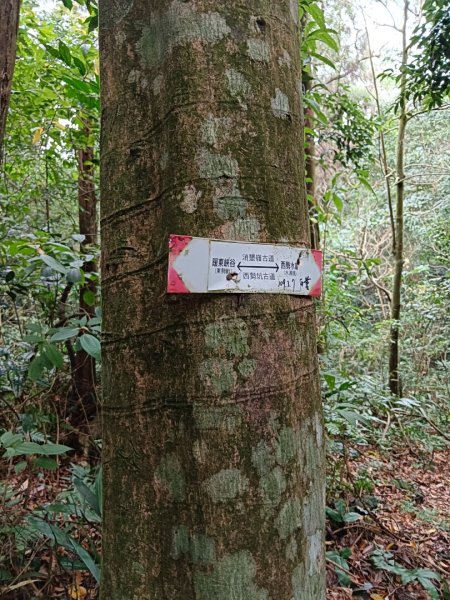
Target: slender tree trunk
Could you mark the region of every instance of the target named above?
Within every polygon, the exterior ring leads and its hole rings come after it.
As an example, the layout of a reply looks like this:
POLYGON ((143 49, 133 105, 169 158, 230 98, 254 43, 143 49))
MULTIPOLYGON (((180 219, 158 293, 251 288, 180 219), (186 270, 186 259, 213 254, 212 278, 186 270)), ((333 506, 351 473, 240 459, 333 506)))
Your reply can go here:
POLYGON ((402 392, 401 378, 399 369, 400 355, 399 341, 400 336, 401 300, 401 294, 404 258, 403 238, 404 234, 404 214, 405 176, 404 168, 406 127, 408 120, 405 94, 406 90, 406 74, 404 68, 407 64, 408 58, 407 26, 408 8, 408 0, 404 2, 404 15, 402 33, 402 73, 400 83, 400 105, 399 126, 397 138, 396 165, 396 186, 395 257, 395 263, 391 310, 390 346, 389 359, 389 388, 392 394, 401 396, 402 392))
MULTIPOLYGON (((393 172, 389 169, 385 137, 382 125, 379 134, 379 158, 380 164, 385 180, 388 205, 391 229, 392 241, 392 252, 395 257, 396 250, 396 226, 394 218, 391 181, 393 172)), ((382 113, 381 107, 376 73, 373 59, 373 55, 370 40, 369 32, 366 23, 366 36, 368 44, 369 56, 375 98, 377 109, 377 115, 381 121, 382 113)))
POLYGON ((19 22, 20 0, 1 0, 0 5, 0 157, 2 156, 3 146, 12 82, 14 68, 16 57, 16 47, 18 26, 19 22))
POLYGON ((102 285, 104 316, 104 382, 103 421, 104 475, 103 600, 324 600, 324 488, 322 424, 313 303, 309 298, 273 295, 166 295, 169 232, 222 239, 253 240, 309 245, 309 221, 305 195, 298 13, 297 1, 250 0, 237 4, 228 0, 134 0, 100 0, 100 45, 102 72, 102 285))
MULTIPOLYGON (((305 129, 307 130, 305 136, 306 188, 307 197, 310 209, 310 222, 311 248, 319 249, 320 245, 320 233, 319 224, 317 218, 317 211, 318 203, 316 193, 316 152, 314 136, 310 131, 314 131, 314 110, 310 107, 305 105, 304 113, 305 129)), ((305 93, 311 92, 313 80, 311 72, 307 73, 303 72, 302 75, 304 83, 304 87, 305 93)))
MULTIPOLYGON (((82 251, 86 254, 91 253, 97 236, 96 199, 93 162, 94 156, 94 150, 91 146, 78 150, 78 193, 79 215, 79 232, 85 236, 81 244, 82 251)), ((78 405, 77 415, 84 420, 95 415, 96 411, 95 370, 95 360, 83 350, 76 352, 73 376, 73 392, 78 405)), ((80 312, 89 318, 93 317, 95 313, 95 307, 92 298, 96 293, 96 282, 87 278, 85 284, 81 287, 79 300, 80 312)), ((96 272, 97 268, 94 260, 89 260, 84 263, 83 269, 86 275, 96 272)), ((89 128, 86 128, 86 135, 89 136, 89 128)))

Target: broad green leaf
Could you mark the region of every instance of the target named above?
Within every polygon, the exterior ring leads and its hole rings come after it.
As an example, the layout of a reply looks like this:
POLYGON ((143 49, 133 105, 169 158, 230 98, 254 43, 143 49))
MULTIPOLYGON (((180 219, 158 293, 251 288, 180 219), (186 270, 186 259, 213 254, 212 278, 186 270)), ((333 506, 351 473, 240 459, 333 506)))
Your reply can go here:
POLYGON ((334 193, 332 196, 332 199, 335 206, 339 213, 342 212, 343 208, 343 202, 341 198, 338 194, 334 193))
POLYGON ((87 325, 91 327, 99 325, 101 325, 101 319, 98 317, 94 317, 88 320, 87 325))
POLYGON ((56 333, 54 333, 50 339, 51 342, 63 341, 71 338, 77 336, 79 332, 79 328, 70 328, 64 327, 59 329, 56 333))
POLYGON ((89 33, 93 31, 97 28, 98 28, 98 15, 94 15, 87 20, 89 22, 88 31, 89 33))
POLYGON ((31 344, 36 344, 43 341, 42 338, 42 336, 35 334, 29 334, 25 336, 24 335, 23 341, 24 341, 31 344))
POLYGON ((335 388, 336 380, 335 376, 334 375, 325 373, 324 376, 324 378, 330 390, 332 390, 335 388))
POLYGON ((330 48, 336 52, 340 50, 337 42, 335 38, 327 31, 321 29, 317 30, 310 34, 310 38, 324 43, 330 48))
POLYGON ((47 456, 63 454, 73 449, 69 447, 64 445, 47 442, 41 445, 42 450, 41 453, 47 456))
POLYGON ((349 523, 355 522, 362 519, 362 515, 358 514, 360 513, 352 512, 347 512, 343 517, 344 522, 349 523))
POLYGON ((83 300, 87 305, 92 306, 95 304, 96 298, 95 294, 91 291, 91 290, 87 289, 83 292, 83 300))
POLYGON ((310 51, 309 54, 314 57, 318 59, 321 62, 329 66, 334 70, 337 68, 335 63, 327 57, 323 55, 313 51, 310 51))
POLYGON ((15 455, 42 455, 46 456, 53 455, 58 455, 63 454, 73 449, 66 446, 58 444, 54 444, 50 443, 40 444, 33 442, 23 442, 14 447, 14 451, 15 455))
MULTIPOLYGON (((349 570, 349 566, 347 562, 339 552, 335 550, 326 552, 326 557, 334 563, 342 567, 347 570, 349 570)), ((351 584, 351 580, 348 574, 340 569, 336 565, 336 574, 338 578, 341 585, 345 587, 351 584)))
POLYGON ((63 61, 65 63, 69 66, 71 66, 72 62, 72 58, 71 53, 69 48, 65 43, 60 40, 58 45, 59 55, 60 57, 63 61))
POLYGON ((79 339, 82 349, 97 360, 100 361, 101 357, 101 346, 99 340, 95 337, 89 334, 83 334, 79 339))
POLYGON ((50 361, 56 368, 61 369, 64 367, 64 358, 61 352, 55 346, 51 344, 46 344, 44 351, 47 357, 50 361))
POLYGON ((77 542, 60 528, 43 520, 36 518, 30 518, 28 521, 35 529, 55 543, 76 554, 81 559, 98 583, 100 582, 100 567, 96 563, 93 557, 77 542))
POLYGON ((1 435, 0 439, 0 443, 5 447, 10 447, 16 445, 22 441, 24 437, 20 434, 15 434, 10 431, 7 431, 1 435))
POLYGON ((63 274, 66 274, 67 270, 61 263, 51 256, 46 254, 42 254, 39 258, 48 266, 52 268, 54 270, 63 274))
POLYGON ((15 466, 14 469, 17 474, 22 472, 23 471, 27 468, 28 464, 26 460, 18 462, 15 466))
POLYGON ((54 459, 46 457, 47 456, 39 456, 33 460, 33 464, 37 467, 52 471, 57 469, 58 465, 58 464, 54 459))
POLYGON ((328 518, 337 523, 341 523, 343 522, 343 518, 341 514, 341 513, 336 510, 326 507, 326 514, 328 518))
POLYGON ((326 25, 325 22, 325 18, 324 14, 322 10, 317 4, 313 3, 307 5, 307 12, 313 19, 317 24, 319 27, 325 29, 326 25))
POLYGON ((310 95, 306 95, 304 99, 305 104, 311 107, 314 111, 316 117, 319 121, 325 125, 328 125, 328 120, 327 116, 323 113, 317 101, 313 99, 310 95))
MULTIPOLYGON (((423 587, 429 594, 432 600, 439 600, 440 596, 436 588, 430 580, 429 578, 425 577, 420 577, 420 576, 416 578, 423 587)), ((433 579, 437 579, 438 575, 435 573, 433 579)))
POLYGON ((97 497, 93 490, 84 483, 84 482, 77 478, 74 479, 74 484, 84 502, 86 502, 97 515, 101 517, 101 504, 100 506, 101 498, 97 497))
POLYGON ((30 364, 28 368, 28 377, 33 381, 38 380, 42 375, 44 367, 45 366, 41 356, 39 355, 34 357, 30 364))
POLYGON ((82 61, 77 57, 73 57, 73 61, 75 65, 78 69, 82 77, 83 76, 86 74, 87 69, 85 63, 82 61))

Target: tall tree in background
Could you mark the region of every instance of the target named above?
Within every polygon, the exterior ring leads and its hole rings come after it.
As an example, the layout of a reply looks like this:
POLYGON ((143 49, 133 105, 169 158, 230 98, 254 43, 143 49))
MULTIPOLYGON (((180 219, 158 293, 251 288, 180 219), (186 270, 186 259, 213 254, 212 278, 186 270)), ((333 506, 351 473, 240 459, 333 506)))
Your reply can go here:
POLYGON ((404 261, 404 211, 405 189, 405 142, 408 119, 406 91, 406 74, 405 69, 408 62, 408 43, 407 34, 409 2, 405 0, 403 7, 403 20, 401 32, 402 37, 401 72, 399 83, 399 108, 395 168, 395 186, 396 194, 395 227, 392 235, 395 240, 394 253, 394 276, 392 292, 389 364, 389 388, 393 395, 401 396, 402 388, 399 366, 400 356, 399 334, 401 311, 401 296, 404 261))
MULTIPOLYGON (((93 249, 97 241, 97 214, 96 210, 97 202, 94 177, 94 150, 89 139, 92 135, 89 125, 89 121, 85 121, 86 125, 83 133, 86 141, 83 148, 78 148, 78 199, 79 221, 79 232, 84 238, 81 242, 81 249, 84 255, 90 254, 83 266, 84 273, 89 276, 97 270, 96 262, 91 258, 93 249)), ((73 369, 73 386, 74 400, 80 403, 80 417, 91 417, 96 414, 95 367, 95 359, 81 348, 75 355, 73 369)), ((97 290, 95 280, 86 278, 85 283, 80 289, 79 307, 81 315, 90 318, 95 316, 95 298, 97 290)))
MULTIPOLYGON (((427 0, 423 6, 423 19, 416 26, 409 41, 407 36, 408 22, 408 15, 411 9, 411 0, 404 0, 403 9, 403 20, 400 30, 402 37, 400 71, 396 78, 399 89, 398 110, 398 127, 395 166, 395 224, 393 228, 394 256, 395 262, 391 309, 391 322, 389 364, 389 386, 391 393, 402 396, 402 385, 400 371, 400 335, 401 299, 404 261, 404 241, 405 219, 404 209, 405 197, 405 181, 407 177, 405 170, 406 142, 406 132, 408 123, 415 117, 428 111, 446 108, 450 93, 449 56, 450 8, 445 0, 427 0)), ((386 172, 386 184, 390 187, 390 178, 386 172)))
POLYGON ((2 153, 5 132, 7 115, 16 55, 16 47, 19 18, 20 4, 20 0, 3 0, 0 3, 0 157, 2 153))
POLYGON ((168 233, 263 242, 281 242, 309 246, 310 234, 305 194, 298 9, 296 0, 253 0, 237 5, 224 0, 136 0, 132 3, 114 0, 100 1, 100 45, 102 72, 102 160, 101 181, 103 254, 102 259, 104 322, 104 478, 103 599, 225 600, 233 598, 295 600, 325 599, 323 544, 324 524, 324 490, 322 422, 316 351, 314 306, 310 298, 264 295, 166 296, 168 233))

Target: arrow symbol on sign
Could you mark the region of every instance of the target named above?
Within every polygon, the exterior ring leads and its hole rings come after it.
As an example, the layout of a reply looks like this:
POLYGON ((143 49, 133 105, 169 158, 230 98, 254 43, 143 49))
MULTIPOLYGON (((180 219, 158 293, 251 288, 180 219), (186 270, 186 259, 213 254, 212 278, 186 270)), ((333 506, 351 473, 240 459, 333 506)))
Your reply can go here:
POLYGON ((279 265, 277 264, 273 266, 246 265, 242 265, 240 261, 236 267, 240 270, 247 268, 248 269, 275 269, 277 272, 279 269, 279 265))

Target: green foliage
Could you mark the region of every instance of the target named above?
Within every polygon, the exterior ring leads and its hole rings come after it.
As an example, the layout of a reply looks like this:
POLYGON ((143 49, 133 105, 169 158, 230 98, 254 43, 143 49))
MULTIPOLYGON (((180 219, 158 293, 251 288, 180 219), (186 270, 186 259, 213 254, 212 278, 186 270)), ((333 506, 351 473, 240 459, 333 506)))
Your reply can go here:
POLYGON ((335 567, 337 577, 340 585, 344 587, 348 587, 351 583, 351 580, 348 572, 350 568, 347 560, 351 555, 351 548, 344 548, 340 550, 334 550, 326 552, 326 557, 332 562, 335 567), (343 569, 338 568, 342 567, 343 569))
POLYGON ((376 120, 369 115, 367 108, 369 103, 368 98, 358 101, 351 97, 348 86, 344 86, 337 92, 327 94, 322 100, 322 104, 327 110, 329 123, 333 125, 322 134, 326 141, 331 140, 335 143, 335 160, 340 162, 345 167, 355 166, 356 170, 364 168, 374 160, 374 138, 377 127, 376 120))
POLYGON ((9 431, 7 431, 0 436, 0 446, 5 449, 3 456, 5 458, 11 458, 26 455, 39 455, 50 456, 63 454, 72 449, 64 445, 56 444, 48 442, 40 443, 30 441, 26 441, 25 435, 19 433, 15 434, 9 431))
POLYGON ((380 549, 373 551, 371 558, 374 565, 378 568, 389 572, 400 577, 403 585, 417 581, 429 594, 432 600, 439 600, 440 596, 434 582, 441 582, 441 576, 437 573, 429 569, 418 568, 412 569, 407 569, 395 561, 392 553, 380 549))
POLYGON ((446 99, 450 99, 450 6, 446 0, 425 0, 423 7, 423 21, 416 28, 411 39, 412 57, 406 68, 407 82, 407 97, 412 99, 415 104, 422 104, 428 109, 441 106, 446 99))
POLYGON ((100 323, 100 311, 95 318, 88 318, 77 312, 76 304, 81 288, 87 280, 97 280, 97 273, 85 273, 83 267, 85 260, 91 260, 95 255, 81 254, 77 240, 70 245, 59 242, 47 234, 42 232, 39 237, 33 236, 33 243, 18 236, 8 236, 0 242, 0 253, 4 267, 0 271, 4 278, 0 286, 6 313, 16 317, 19 309, 22 313, 20 329, 8 341, 8 345, 4 347, 2 357, 5 368, 0 373, 0 383, 2 376, 8 380, 13 376, 15 383, 4 381, 4 389, 18 392, 23 388, 25 374, 33 381, 41 380, 44 370, 51 372, 55 369, 63 369, 66 362, 66 354, 55 344, 79 336, 76 342, 99 361, 99 341, 90 339, 99 335, 100 323), (37 301, 40 307, 40 321, 36 322, 35 309, 37 301), (67 297, 62 308, 62 296, 66 291, 67 297))
POLYGON ((341 499, 335 501, 334 508, 327 507, 326 510, 327 517, 335 523, 339 525, 346 523, 352 523, 358 521, 362 519, 362 515, 356 512, 348 511, 345 501, 341 499))
MULTIPOLYGON (((84 320, 77 307, 80 291, 88 282, 98 283, 98 274, 83 270, 85 263, 96 259, 97 250, 91 247, 88 255, 81 246, 85 238, 78 233, 78 173, 77 150, 87 145, 97 147, 99 107, 99 86, 95 38, 86 32, 84 21, 96 15, 96 7, 92 2, 66 3, 66 7, 73 9, 71 13, 57 11, 46 17, 42 16, 26 1, 22 6, 18 42, 18 52, 5 147, 3 176, 0 180, 0 204, 4 217, 0 225, 0 299, 6 328, 0 352, 0 385, 2 390, 19 398, 26 387, 26 380, 38 382, 40 386, 51 384, 57 371, 67 371, 68 363, 67 346, 57 343, 62 340, 76 343, 75 351, 81 347, 80 338, 84 335, 99 337, 99 320, 84 320), (73 335, 65 337, 68 328, 73 330, 73 335)), ((85 303, 95 305, 96 299, 91 290, 85 290, 85 303)), ((89 351, 99 356, 97 343, 90 340, 89 351)))
MULTIPOLYGON (((51 552, 62 570, 71 572, 88 570, 96 582, 100 582, 100 559, 95 543, 88 537, 97 530, 101 521, 102 487, 101 482, 102 476, 101 471, 73 465, 72 470, 72 487, 62 492, 51 502, 31 510, 23 510, 16 522, 5 519, 4 524, 0 529, 0 540, 3 552, 7 543, 16 564, 10 566, 20 569, 20 577, 24 580, 33 576, 40 566, 40 560, 37 556, 31 564, 27 557, 37 548, 45 543, 45 548, 51 552)), ((9 486, 2 490, 4 515, 8 514, 15 510, 20 493, 9 486)), ((5 568, 0 574, 4 583, 15 579, 13 570, 5 568)))

